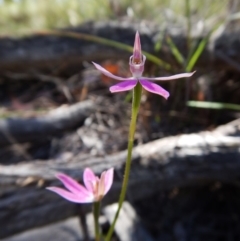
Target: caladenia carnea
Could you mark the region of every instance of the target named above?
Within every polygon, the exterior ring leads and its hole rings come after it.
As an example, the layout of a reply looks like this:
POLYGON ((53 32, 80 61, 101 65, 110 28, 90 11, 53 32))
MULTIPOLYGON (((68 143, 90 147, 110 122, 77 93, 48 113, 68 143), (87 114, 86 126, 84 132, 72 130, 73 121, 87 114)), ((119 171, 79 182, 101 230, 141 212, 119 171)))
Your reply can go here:
POLYGON ((53 187, 48 187, 47 189, 56 193, 64 198, 69 201, 76 203, 93 203, 94 227, 95 225, 95 240, 100 241, 101 235, 99 229, 99 223, 98 223, 100 208, 100 202, 110 189, 112 185, 114 172, 113 168, 103 172, 100 178, 96 176, 90 168, 86 168, 83 173, 83 178, 84 186, 80 184, 69 176, 63 173, 59 173, 55 176, 61 181, 65 188, 53 187))
POLYGON ((94 66, 103 74, 120 82, 110 87, 110 90, 112 93, 133 90, 132 107, 132 113, 129 131, 128 146, 128 151, 123 180, 122 187, 119 199, 118 205, 118 209, 116 213, 112 224, 106 236, 105 241, 110 241, 112 236, 117 219, 126 195, 127 188, 129 177, 131 165, 132 153, 133 144, 137 118, 141 99, 142 88, 148 91, 162 96, 166 99, 169 97, 169 92, 167 91, 157 84, 151 81, 165 81, 177 79, 182 78, 190 77, 195 73, 183 73, 170 76, 166 77, 157 77, 151 78, 142 76, 146 59, 146 56, 142 54, 141 49, 140 37, 138 31, 135 36, 135 39, 133 51, 133 55, 130 57, 129 62, 130 70, 132 74, 132 77, 126 78, 114 75, 99 65, 93 62, 94 66))
MULTIPOLYGON (((128 150, 124 176, 119 201, 118 209, 115 215, 114 219, 106 236, 103 240, 110 241, 112 236, 117 219, 126 195, 131 165, 132 153, 137 118, 141 99, 142 88, 148 91, 163 96, 166 100, 169 96, 169 92, 151 81, 164 81, 188 77, 192 76, 194 73, 184 73, 166 77, 156 77, 154 78, 142 77, 146 56, 143 55, 141 51, 141 44, 139 35, 137 31, 135 38, 133 53, 129 60, 129 64, 132 77, 124 78, 114 75, 99 65, 94 62, 95 67, 105 75, 120 82, 110 87, 111 93, 133 90, 132 107, 132 115, 129 129, 128 146, 128 150)), ((67 200, 76 203, 93 203, 93 210, 95 230, 95 241, 101 241, 103 237, 100 233, 98 220, 100 211, 100 202, 110 189, 113 182, 113 176, 114 170, 112 168, 102 173, 100 178, 93 173, 91 169, 86 168, 83 173, 83 181, 85 186, 80 184, 69 176, 62 173, 57 174, 56 177, 61 181, 65 188, 53 187, 48 187, 47 189, 56 193, 67 200)))

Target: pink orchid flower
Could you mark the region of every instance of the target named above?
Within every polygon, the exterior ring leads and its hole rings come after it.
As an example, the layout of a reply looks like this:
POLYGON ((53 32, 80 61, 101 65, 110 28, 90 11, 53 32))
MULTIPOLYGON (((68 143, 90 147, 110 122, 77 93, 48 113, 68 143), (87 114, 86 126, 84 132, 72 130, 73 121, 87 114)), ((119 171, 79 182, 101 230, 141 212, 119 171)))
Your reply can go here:
POLYGON ((112 167, 108 170, 102 173, 100 178, 96 176, 90 168, 86 168, 84 171, 83 176, 83 181, 85 185, 85 188, 84 186, 80 184, 69 176, 62 173, 57 174, 56 177, 62 182, 66 189, 61 188, 57 187, 48 187, 47 189, 56 193, 69 201, 77 203, 89 203, 99 201, 105 196, 111 187, 113 182, 113 175, 114 171, 112 167))
POLYGON ((184 73, 170 76, 166 77, 158 77, 154 78, 142 77, 142 74, 144 70, 144 65, 146 60, 146 56, 142 54, 141 49, 140 37, 138 32, 137 31, 135 38, 133 53, 129 60, 130 70, 132 74, 133 77, 125 78, 124 78, 114 75, 99 65, 93 62, 94 66, 103 74, 111 78, 116 80, 121 81, 121 82, 117 84, 110 87, 110 90, 112 93, 117 92, 127 91, 133 89, 137 84, 139 82, 145 90, 163 96, 166 100, 169 96, 169 92, 164 89, 158 85, 150 81, 165 81, 182 78, 191 77, 194 73, 195 72, 189 73, 184 73))

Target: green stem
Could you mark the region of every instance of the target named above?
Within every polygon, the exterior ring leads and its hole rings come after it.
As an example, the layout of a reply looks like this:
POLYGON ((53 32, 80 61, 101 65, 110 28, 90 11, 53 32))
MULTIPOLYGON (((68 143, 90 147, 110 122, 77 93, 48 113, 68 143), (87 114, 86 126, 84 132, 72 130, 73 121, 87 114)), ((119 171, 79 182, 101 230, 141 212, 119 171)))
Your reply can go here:
POLYGON ((186 7, 186 11, 187 25, 187 43, 188 51, 190 51, 191 47, 191 17, 190 4, 190 0, 185 0, 186 7))
POLYGON ((100 241, 99 223, 98 221, 99 219, 100 206, 100 202, 98 201, 99 202, 94 202, 93 207, 94 222, 95 232, 95 241, 100 241))
POLYGON ((107 234, 105 241, 110 241, 114 228, 120 212, 123 203, 125 199, 127 188, 129 177, 131 167, 132 151, 136 126, 137 117, 138 115, 141 98, 142 86, 138 83, 134 89, 133 92, 132 109, 132 113, 129 131, 128 148, 127 158, 125 168, 121 192, 119 198, 118 205, 118 209, 116 213, 112 224, 107 234))

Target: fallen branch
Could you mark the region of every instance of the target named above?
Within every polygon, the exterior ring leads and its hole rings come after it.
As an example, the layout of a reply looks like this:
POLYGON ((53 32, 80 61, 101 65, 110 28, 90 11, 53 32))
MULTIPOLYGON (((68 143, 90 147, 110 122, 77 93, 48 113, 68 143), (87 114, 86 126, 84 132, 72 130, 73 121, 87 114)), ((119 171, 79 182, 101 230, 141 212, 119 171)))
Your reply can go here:
MULTIPOLYGON (((135 32, 138 28, 141 34, 141 38, 144 50, 150 53, 154 53, 154 46, 159 40, 158 35, 163 39, 162 46, 159 52, 155 53, 171 65, 177 64, 166 41, 166 36, 171 36, 171 38, 182 53, 187 53, 187 38, 184 34, 184 28, 177 33, 170 28, 163 31, 159 29, 159 26, 149 23, 147 26, 144 24, 137 25, 130 22, 120 22, 108 21, 106 22, 96 22, 86 23, 77 28, 67 29, 61 30, 63 35, 43 31, 39 34, 35 34, 26 38, 17 39, 11 38, 0 38, 0 53, 1 57, 0 64, 0 73, 5 73, 6 71, 17 72, 33 72, 50 73, 54 68, 54 73, 60 75, 64 73, 72 74, 79 72, 79 63, 86 61, 99 61, 109 59, 119 59, 123 58, 128 59, 130 55, 126 51, 94 42, 82 37, 78 38, 68 37, 63 33, 72 32, 92 35, 109 39, 132 46, 135 32)), ((216 37, 209 42, 201 57, 197 63, 197 68, 201 67, 214 69, 220 69, 218 67, 239 69, 240 55, 238 46, 239 44, 239 33, 234 33, 230 32, 216 37)), ((200 42, 206 35, 201 36, 199 34, 193 41, 200 42)))
MULTIPOLYGON (((120 241, 154 241, 153 239, 141 223, 141 222, 137 215, 135 210, 134 209, 131 205, 131 204, 125 201, 120 212, 115 228, 115 232, 120 241)), ((109 223, 113 222, 116 211, 117 211, 118 205, 119 204, 115 203, 104 208, 103 212, 109 223)))
MULTIPOLYGON (((204 185, 215 181, 230 182, 234 182, 239 178, 240 168, 240 151, 239 147, 240 139, 240 119, 217 128, 213 131, 206 131, 198 133, 165 138, 135 147, 133 151, 133 160, 129 188, 129 198, 133 201, 142 199, 159 191, 183 186, 204 185)), ((81 181, 83 169, 88 166, 92 168, 98 174, 110 167, 115 167, 115 179, 113 187, 105 199, 103 205, 115 202, 119 194, 122 178, 123 169, 126 157, 126 150, 114 155, 87 160, 81 159, 81 153, 74 158, 71 162, 67 161, 57 162, 56 160, 42 161, 36 161, 5 166, 0 164, 0 221, 1 225, 0 234, 0 238, 5 237, 24 230, 43 225, 77 215, 78 210, 77 206, 66 201, 53 193, 45 190, 45 186, 60 184, 54 177, 55 173, 60 171, 68 174, 81 181)), ((80 206, 85 213, 89 211, 89 206, 84 205, 80 206)))
POLYGON ((24 142, 39 141, 50 138, 61 134, 65 131, 81 126, 84 120, 92 113, 94 108, 94 103, 90 100, 82 102, 69 106, 63 106, 51 111, 44 116, 26 119, 22 118, 16 118, 0 119, 0 146, 2 145, 20 143, 24 142))

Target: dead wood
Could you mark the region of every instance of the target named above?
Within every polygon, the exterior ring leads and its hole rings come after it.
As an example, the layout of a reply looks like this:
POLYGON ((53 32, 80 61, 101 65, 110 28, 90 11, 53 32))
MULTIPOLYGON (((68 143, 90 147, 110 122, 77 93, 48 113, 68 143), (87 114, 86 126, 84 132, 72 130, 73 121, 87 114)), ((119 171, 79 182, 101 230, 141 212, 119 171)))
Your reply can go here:
POLYGON ((17 143, 26 142, 46 140, 52 137, 52 136, 61 135, 64 131, 72 129, 82 125, 83 122, 92 112, 94 108, 94 103, 90 100, 82 102, 69 106, 63 106, 51 111, 44 116, 24 119, 25 118, 9 118, 0 120, 0 145, 13 144, 17 143))
MULTIPOLYGON (((115 232, 118 237, 120 241, 154 241, 154 240, 147 231, 141 223, 141 222, 136 213, 136 212, 129 202, 125 201, 120 212, 115 228, 115 232)), ((118 205, 119 204, 115 203, 104 208, 103 212, 105 216, 110 223, 112 223, 114 219, 116 211, 117 211, 118 205)))
MULTIPOLYGON (((240 162, 240 119, 219 127, 212 131, 207 131, 191 134, 182 135, 165 138, 135 147, 133 151, 133 161, 129 187, 128 198, 133 201, 142 199, 161 190, 170 189, 174 187, 200 185, 208 184, 215 181, 230 182, 234 182, 239 178, 240 162)), ((68 160, 59 162, 55 160, 43 161, 35 161, 5 166, 0 164, 0 238, 8 236, 21 231, 53 222, 64 219, 70 216, 77 216, 79 211, 78 206, 64 200, 53 193, 45 190, 46 186, 60 184, 54 177, 55 173, 60 171, 68 174, 81 181, 82 172, 85 167, 90 167, 98 174, 103 170, 111 167, 115 167, 115 179, 114 184, 111 190, 104 200, 104 204, 115 202, 119 194, 122 179, 123 169, 126 158, 126 150, 119 153, 99 158, 93 158, 89 160, 85 160, 78 154, 70 163, 68 160)), ((89 206, 87 205, 81 205, 81 212, 89 212, 89 206)))
MULTIPOLYGON (((78 39, 64 36, 64 32, 69 31, 97 36, 127 44, 132 46, 135 33, 137 29, 141 32, 142 47, 146 52, 154 53, 154 47, 157 42, 163 39, 161 50, 154 54, 173 65, 177 64, 166 41, 166 36, 170 36, 182 53, 187 53, 185 29, 181 28, 176 29, 171 27, 161 30, 159 25, 148 23, 141 24, 128 21, 109 21, 105 22, 89 22, 84 24, 77 28, 67 29, 63 30, 62 36, 51 34, 35 34, 32 36, 18 39, 10 38, 0 38, 0 73, 5 73, 6 71, 17 72, 24 72, 33 73, 38 72, 56 74, 61 74, 65 73, 72 74, 78 72, 82 61, 99 61, 109 59, 129 59, 129 54, 125 51, 84 39, 78 39)), ((225 69, 230 67, 235 69, 240 70, 239 64, 240 58, 238 33, 229 33, 216 35, 208 44, 197 64, 196 68, 201 67, 215 69, 222 67, 225 69)), ((198 34, 193 38, 196 43, 200 42, 207 34, 198 34)))
MULTIPOLYGON (((94 239, 85 239, 83 234, 79 226, 79 220, 76 218, 69 218, 71 219, 64 220, 64 221, 49 225, 45 227, 39 228, 33 230, 29 230, 19 234, 2 239, 0 240, 3 241, 51 241, 49 240, 58 241, 89 241, 94 239)), ((93 232, 92 237, 94 237, 94 233, 93 232)), ((92 225, 93 221, 91 218, 92 224, 91 222, 92 225)))

